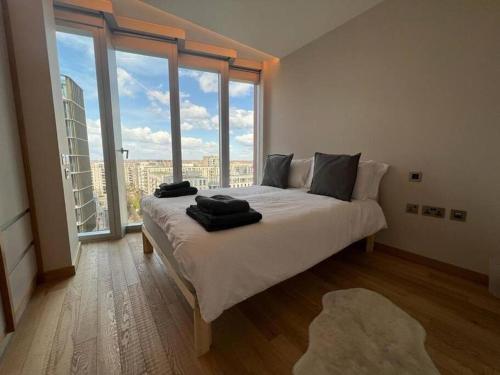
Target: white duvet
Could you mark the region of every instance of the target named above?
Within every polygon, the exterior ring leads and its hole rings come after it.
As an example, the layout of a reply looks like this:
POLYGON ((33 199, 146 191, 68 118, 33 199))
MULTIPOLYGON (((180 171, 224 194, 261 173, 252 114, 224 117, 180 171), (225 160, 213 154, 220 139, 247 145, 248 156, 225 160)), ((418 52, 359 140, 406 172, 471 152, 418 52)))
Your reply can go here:
POLYGON ((210 322, 217 318, 222 312, 235 304, 307 269, 356 241, 386 227, 385 217, 378 203, 372 200, 345 202, 329 197, 309 194, 299 189, 281 189, 264 186, 199 191, 203 195, 225 194, 248 200, 252 208, 262 213, 263 219, 259 223, 233 229, 209 233, 185 213, 185 208, 194 203, 194 196, 160 199, 150 196, 142 200, 142 208, 165 232, 173 248, 173 253, 184 275, 195 287, 202 315, 205 321, 210 322))

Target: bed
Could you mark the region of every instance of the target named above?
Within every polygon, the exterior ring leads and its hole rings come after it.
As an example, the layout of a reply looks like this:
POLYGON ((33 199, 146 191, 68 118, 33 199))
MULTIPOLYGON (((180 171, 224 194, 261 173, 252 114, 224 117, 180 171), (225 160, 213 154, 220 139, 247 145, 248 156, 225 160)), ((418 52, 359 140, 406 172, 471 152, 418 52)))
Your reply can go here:
POLYGON ((142 231, 144 252, 151 252, 155 249, 188 302, 194 310, 195 338, 195 351, 200 356, 209 350, 211 342, 211 323, 226 309, 276 284, 304 271, 360 239, 367 238, 367 250, 372 251, 375 233, 386 227, 385 217, 377 201, 371 199, 347 202, 324 196, 310 194, 304 189, 282 189, 265 186, 251 186, 253 187, 211 190, 205 194, 225 194, 248 200, 252 208, 262 213, 263 219, 259 223, 238 228, 216 232, 207 232, 184 212, 187 206, 195 203, 193 196, 164 199, 145 197, 141 203, 144 219, 142 231))

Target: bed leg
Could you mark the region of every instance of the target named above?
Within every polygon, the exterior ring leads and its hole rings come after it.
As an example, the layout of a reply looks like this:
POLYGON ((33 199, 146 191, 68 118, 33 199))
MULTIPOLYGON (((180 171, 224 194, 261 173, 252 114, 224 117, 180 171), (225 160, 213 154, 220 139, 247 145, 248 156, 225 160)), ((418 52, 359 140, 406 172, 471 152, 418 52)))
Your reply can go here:
POLYGON ((143 252, 146 253, 152 253, 153 251, 153 247, 146 235, 142 231, 143 248, 143 252))
POLYGON ((211 328, 211 324, 204 321, 201 315, 198 303, 196 302, 194 309, 194 338, 195 352, 197 356, 201 356, 209 351, 210 349, 212 338, 211 328))
POLYGON ((374 234, 367 237, 366 238, 366 252, 373 252, 374 248, 375 240, 375 234, 374 234))

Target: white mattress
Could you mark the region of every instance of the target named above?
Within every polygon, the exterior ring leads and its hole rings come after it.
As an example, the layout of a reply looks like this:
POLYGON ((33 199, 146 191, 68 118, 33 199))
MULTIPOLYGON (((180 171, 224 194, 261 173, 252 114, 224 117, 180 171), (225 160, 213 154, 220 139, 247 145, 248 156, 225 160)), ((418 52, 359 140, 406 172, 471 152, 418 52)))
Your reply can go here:
POLYGON ((187 206, 195 203, 194 196, 160 199, 150 196, 142 200, 142 208, 164 231, 173 248, 174 256, 184 277, 188 279, 195 288, 204 320, 210 322, 217 318, 222 312, 235 304, 309 268, 356 241, 374 233, 386 227, 386 221, 381 208, 375 200, 345 202, 329 197, 309 194, 299 189, 281 189, 264 186, 200 191, 201 195, 225 194, 248 200, 252 208, 262 213, 263 219, 259 223, 233 229, 208 233, 184 212, 187 206))

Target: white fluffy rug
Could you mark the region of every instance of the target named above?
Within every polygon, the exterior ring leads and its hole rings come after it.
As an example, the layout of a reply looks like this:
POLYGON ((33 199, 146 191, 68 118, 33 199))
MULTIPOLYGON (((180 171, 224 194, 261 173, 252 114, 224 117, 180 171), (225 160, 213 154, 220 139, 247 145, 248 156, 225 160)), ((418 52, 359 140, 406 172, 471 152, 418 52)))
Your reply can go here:
POLYGON ((309 345, 306 352, 295 365, 293 371, 295 375, 368 374, 372 375, 381 374, 439 374, 424 347, 426 333, 424 329, 417 321, 380 294, 365 289, 357 288, 331 292, 323 296, 323 311, 314 319, 309 328, 309 345))

